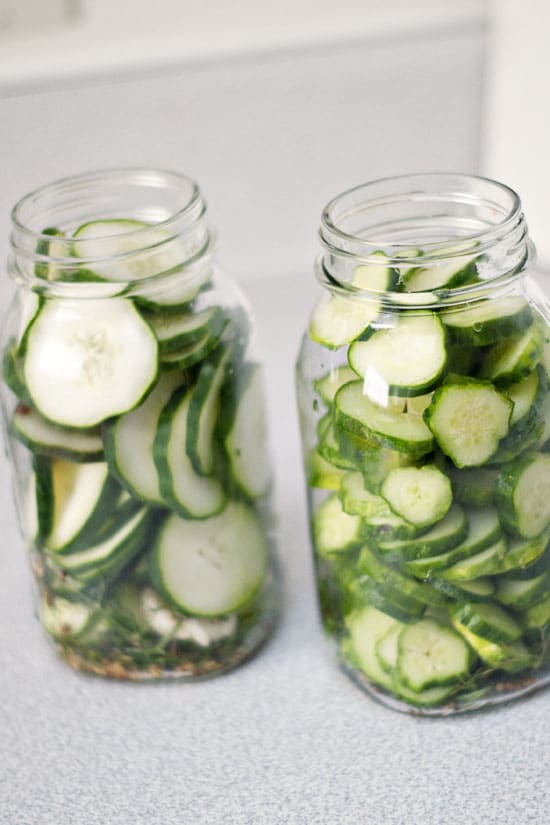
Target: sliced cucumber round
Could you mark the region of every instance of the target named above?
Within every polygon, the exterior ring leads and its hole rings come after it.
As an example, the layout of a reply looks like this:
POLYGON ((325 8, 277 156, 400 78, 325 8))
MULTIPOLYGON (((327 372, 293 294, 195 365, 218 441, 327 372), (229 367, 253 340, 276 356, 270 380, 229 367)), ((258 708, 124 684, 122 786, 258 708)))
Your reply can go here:
POLYGON ((417 623, 404 627, 399 636, 397 665, 399 676, 403 683, 411 689, 417 691, 422 691, 428 688, 448 684, 465 679, 469 673, 472 662, 472 657, 469 648, 460 635, 450 628, 430 618, 425 618, 417 623))
POLYGON ((224 440, 224 445, 233 478, 243 492, 251 498, 259 498, 267 493, 271 482, 271 476, 267 442, 268 436, 264 400, 264 383, 262 369, 259 364, 252 364, 242 371, 236 387, 236 395, 227 419, 227 428, 224 440))
POLYGON ((353 613, 345 620, 349 636, 343 649, 344 655, 366 675, 374 683, 391 690, 392 686, 392 676, 382 667, 376 654, 377 643, 393 628, 402 626, 400 621, 372 606, 368 606, 353 613))
POLYGON ((152 328, 158 340, 161 353, 172 352, 191 345, 207 336, 218 337, 221 333, 226 322, 224 314, 220 307, 213 306, 198 312, 190 312, 168 313, 164 312, 146 313, 144 317, 152 328))
POLYGON ((353 547, 359 546, 362 542, 362 522, 360 517, 356 515, 350 515, 343 510, 339 495, 333 494, 326 499, 318 506, 313 515, 313 533, 316 549, 319 554, 327 557, 344 552, 353 547))
POLYGON ((509 643, 496 643, 475 634, 453 617, 452 621, 455 628, 484 663, 491 667, 513 673, 518 672, 532 666, 533 658, 524 644, 520 641, 509 643))
POLYGON ((185 383, 185 375, 176 371, 162 374, 153 390, 139 406, 133 410, 105 423, 103 427, 103 437, 106 457, 112 472, 123 486, 133 495, 146 501, 161 505, 165 503, 160 491, 158 472, 154 461, 153 446, 156 435, 161 412, 175 390, 185 383))
POLYGON ((313 382, 314 387, 324 403, 329 406, 333 403, 336 393, 340 387, 352 380, 357 380, 357 376, 354 370, 346 364, 333 369, 328 373, 313 382))
POLYGON ((522 632, 520 626, 511 615, 498 605, 494 603, 463 602, 451 608, 452 617, 471 632, 480 637, 496 643, 508 643, 516 641, 520 638, 522 632))
POLYGON ((394 326, 375 330, 366 340, 353 342, 348 351, 348 361, 353 370, 361 377, 363 384, 363 394, 373 401, 385 404, 389 395, 415 396, 424 394, 433 387, 440 377, 446 365, 446 352, 444 327, 435 315, 422 315, 409 317, 399 317, 394 326))
POLYGON ((311 339, 330 349, 338 349, 356 339, 368 328, 378 315, 379 311, 379 300, 354 299, 325 294, 321 297, 312 314, 309 326, 309 335, 311 339))
POLYGON ((88 463, 76 463, 57 458, 51 460, 51 477, 52 481, 50 505, 52 509, 51 524, 46 544, 50 550, 59 553, 69 552, 79 545, 103 523, 113 508, 113 503, 120 489, 110 476, 108 466, 106 462, 88 463))
POLYGON ((154 576, 160 588, 177 608, 187 613, 203 616, 220 616, 237 611, 250 601, 260 588, 266 574, 267 560, 267 544, 261 525, 253 511, 244 503, 230 502, 222 513, 202 521, 182 519, 175 514, 169 515, 159 533, 154 550, 154 576))
POLYGON ((506 387, 524 379, 534 370, 542 355, 544 344, 543 328, 539 323, 534 323, 519 335, 508 338, 494 345, 484 359, 480 372, 480 377, 489 379, 499 386, 506 387))
POLYGON ((448 310, 442 314, 442 319, 447 327, 459 338, 477 346, 483 346, 495 343, 510 335, 519 333, 531 324, 533 317, 531 309, 525 299, 519 296, 509 296, 499 299, 484 300, 473 307, 466 309, 462 308, 448 310))
POLYGON ((388 475, 381 488, 381 494, 395 513, 416 526, 421 528, 430 526, 441 520, 446 514, 452 504, 452 494, 450 481, 446 475, 433 465, 427 464, 421 467, 405 467, 392 470, 388 475))
POLYGON ((388 507, 387 503, 383 498, 372 493, 365 488, 362 474, 357 471, 346 472, 341 481, 340 490, 340 496, 343 508, 348 514, 368 517, 388 512, 388 507))
POLYGON ((31 407, 20 403, 15 409, 12 420, 12 431, 17 438, 34 452, 39 452, 45 455, 61 457, 74 461, 95 462, 103 458, 103 445, 100 428, 87 430, 81 429, 71 429, 57 425, 47 420, 31 407))
POLYGON ((509 432, 509 421, 513 406, 511 401, 495 389, 491 383, 477 381, 473 379, 465 379, 459 382, 445 384, 435 391, 431 404, 424 413, 424 417, 441 450, 450 457, 457 467, 476 467, 485 463, 496 452, 500 440, 509 432))
POLYGON ((226 505, 226 495, 220 482, 215 476, 202 476, 196 472, 186 450, 188 419, 191 394, 187 388, 183 387, 175 391, 161 413, 153 446, 154 461, 157 468, 161 497, 184 518, 207 518, 217 513, 226 505))
MULTIPOLYGON (((464 559, 471 557, 497 542, 502 537, 502 530, 496 513, 491 509, 468 510, 467 517, 458 505, 453 505, 445 519, 431 531, 400 550, 409 559, 404 568, 419 578, 430 576, 433 571, 445 569, 464 559)), ((383 545, 380 549, 391 550, 391 546, 383 545)))
POLYGON ((29 329, 24 367, 25 382, 34 404, 45 417, 58 424, 75 427, 91 427, 111 417, 134 408, 147 394, 156 380, 158 367, 158 347, 155 336, 130 301, 118 297, 100 300, 59 299, 46 301, 35 317, 29 329))
POLYGON ((459 561, 444 569, 440 573, 441 577, 452 582, 468 581, 483 576, 489 575, 500 572, 503 559, 507 550, 507 544, 505 538, 501 538, 493 544, 485 549, 459 561))
MULTIPOLYGON (((382 540, 378 542, 378 547, 381 554, 397 561, 407 561, 406 570, 416 575, 420 571, 425 571, 426 576, 432 566, 433 560, 437 565, 437 560, 440 556, 445 558, 453 552, 453 548, 460 544, 468 534, 468 521, 462 508, 455 504, 441 520, 428 531, 414 537, 390 541, 382 540)), ((440 566, 446 566, 443 562, 440 566)))
POLYGON ((542 453, 533 453, 513 463, 505 465, 497 477, 496 488, 496 503, 502 520, 507 529, 524 538, 532 538, 543 532, 550 524, 550 454, 542 453))
POLYGON ((430 451, 433 447, 433 438, 432 434, 420 416, 406 412, 401 412, 377 406, 364 395, 362 380, 345 384, 337 393, 335 398, 336 422, 344 431, 363 439, 373 447, 386 447, 398 451, 403 451, 420 456, 430 451))
POLYGON ((94 275, 109 281, 138 281, 169 273, 179 273, 177 283, 160 284, 154 280, 139 296, 146 306, 159 309, 184 306, 195 298, 208 275, 198 279, 195 274, 185 270, 186 263, 196 251, 180 238, 171 236, 165 229, 132 219, 91 220, 74 231, 72 251, 75 257, 91 260, 94 275))

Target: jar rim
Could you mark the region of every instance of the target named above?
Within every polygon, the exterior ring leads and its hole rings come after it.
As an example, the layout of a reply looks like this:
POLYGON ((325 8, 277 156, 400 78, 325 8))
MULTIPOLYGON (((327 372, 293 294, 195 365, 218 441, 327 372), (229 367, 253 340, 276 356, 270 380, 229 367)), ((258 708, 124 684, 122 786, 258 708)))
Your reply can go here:
MULTIPOLYGON (((190 214, 199 207, 204 212, 204 200, 198 184, 190 177, 182 173, 171 170, 129 166, 125 167, 103 168, 63 177, 42 185, 27 193, 18 200, 11 211, 12 224, 17 231, 38 241, 51 239, 50 233, 31 229, 20 214, 30 205, 38 203, 42 198, 59 194, 67 190, 75 191, 82 187, 110 184, 130 183, 144 187, 168 185, 181 190, 186 187, 189 193, 183 200, 182 205, 162 220, 151 222, 149 226, 140 228, 126 234, 131 235, 156 231, 160 228, 168 228, 172 224, 190 214)), ((97 240, 104 240, 112 235, 97 236, 97 240)), ((72 244, 78 244, 79 239, 72 239, 72 244)))
MULTIPOLYGON (((328 202, 321 214, 320 236, 322 244, 348 253, 353 250, 347 248, 351 242, 363 258, 361 252, 389 245, 400 250, 411 246, 411 241, 384 237, 362 236, 354 232, 345 231, 339 223, 349 219, 360 210, 355 205, 359 195, 364 195, 360 203, 363 208, 367 203, 370 210, 385 204, 410 201, 434 203, 453 202, 473 205, 483 198, 481 192, 468 192, 468 188, 487 189, 487 201, 501 219, 479 231, 435 240, 423 240, 418 244, 429 251, 430 257, 438 258, 438 250, 442 250, 448 243, 454 241, 475 242, 477 247, 489 245, 494 241, 495 233, 499 236, 516 227, 523 217, 521 201, 518 194, 507 185, 488 177, 461 173, 432 172, 408 174, 384 177, 355 186, 337 195, 328 202), (497 200, 497 196, 508 200, 507 204, 497 200), (490 194, 494 199, 488 201, 490 194)), ((457 256, 470 254, 466 247, 458 252, 457 256)))

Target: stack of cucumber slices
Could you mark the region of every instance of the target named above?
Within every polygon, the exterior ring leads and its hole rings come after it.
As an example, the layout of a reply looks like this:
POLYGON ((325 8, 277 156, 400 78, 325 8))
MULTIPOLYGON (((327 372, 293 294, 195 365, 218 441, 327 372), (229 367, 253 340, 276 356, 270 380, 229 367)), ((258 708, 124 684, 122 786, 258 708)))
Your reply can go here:
MULTIPOLYGON (((117 676, 159 675, 167 671, 205 673, 230 666, 247 653, 245 636, 265 612, 269 559, 266 519, 270 481, 260 364, 246 359, 248 330, 241 311, 215 304, 216 292, 203 277, 190 286, 184 274, 167 292, 140 292, 139 297, 41 297, 40 291, 20 294, 20 326, 3 351, 3 378, 16 398, 11 415, 11 434, 30 452, 32 467, 24 510, 26 534, 33 547, 41 577, 41 617, 45 627, 78 666, 117 676)), ((110 272, 107 256, 127 252, 126 234, 146 225, 124 220, 91 222, 74 232, 81 255, 89 238, 97 255, 97 239, 106 236, 100 271, 83 271, 77 281, 144 279, 159 271, 170 270, 181 255, 170 243, 142 262, 133 255, 131 265, 118 262, 110 272)), ((56 272, 41 266, 36 269, 37 278, 54 279, 56 272)), ((49 229, 53 244, 60 233, 49 229)))
POLYGON ((437 290, 477 282, 476 255, 463 255, 461 264, 436 269, 423 263, 420 250, 413 266, 399 272, 388 265, 385 279, 378 260, 372 286, 361 266, 361 284, 373 290, 369 300, 324 297, 312 317, 308 337, 334 353, 327 360, 332 367, 313 378, 313 409, 320 409, 316 443, 305 458, 313 508, 312 525, 322 612, 326 627, 340 638, 342 660, 358 677, 407 703, 420 707, 468 706, 469 697, 492 690, 502 678, 511 690, 544 662, 550 628, 550 418, 548 322, 519 294, 484 297, 458 309, 437 298, 437 290), (381 289, 395 290, 393 297, 430 289, 433 302, 429 309, 385 310, 374 294, 381 289))

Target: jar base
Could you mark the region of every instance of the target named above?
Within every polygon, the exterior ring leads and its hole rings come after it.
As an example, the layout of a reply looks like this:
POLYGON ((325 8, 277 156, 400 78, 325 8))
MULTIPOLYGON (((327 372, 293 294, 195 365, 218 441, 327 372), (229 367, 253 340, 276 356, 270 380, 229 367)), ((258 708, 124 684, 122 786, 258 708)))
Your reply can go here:
POLYGON ((142 649, 120 648, 113 652, 104 654, 85 650, 76 642, 64 642, 48 637, 57 653, 72 669, 101 677, 136 682, 182 679, 193 680, 202 680, 229 672, 256 654, 268 641, 276 628, 279 616, 275 608, 270 607, 265 610, 257 623, 241 637, 236 645, 229 640, 204 650, 195 645, 177 645, 153 652, 142 649))
POLYGON ((439 705, 425 707, 413 705, 393 695, 374 683, 359 669, 350 664, 344 657, 340 655, 339 664, 344 673, 370 697, 379 703, 393 710, 415 716, 434 717, 443 717, 486 709, 515 700, 533 693, 550 685, 550 670, 539 671, 507 678, 506 680, 488 684, 484 687, 466 694, 456 695, 439 705))

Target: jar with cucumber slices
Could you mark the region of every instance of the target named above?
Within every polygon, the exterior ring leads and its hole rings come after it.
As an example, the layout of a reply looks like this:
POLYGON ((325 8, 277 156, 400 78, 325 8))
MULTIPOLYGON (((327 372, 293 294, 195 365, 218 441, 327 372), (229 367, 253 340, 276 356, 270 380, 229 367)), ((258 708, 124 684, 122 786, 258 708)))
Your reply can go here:
POLYGON ((44 628, 64 658, 75 668, 118 678, 204 677, 232 669, 258 648, 274 626, 277 609, 277 580, 273 550, 273 522, 269 503, 271 486, 261 366, 254 355, 250 314, 237 289, 214 265, 202 194, 195 183, 182 175, 148 170, 125 170, 93 173, 55 182, 24 197, 13 210, 9 271, 18 286, 2 339, 3 379, 2 398, 18 511, 36 582, 37 612, 44 628))
POLYGON ((315 268, 323 291, 311 314, 297 364, 297 389, 318 593, 323 625, 337 647, 340 664, 366 692, 398 710, 427 714, 450 714, 518 697, 550 682, 550 306, 533 278, 534 253, 518 196, 504 184, 468 175, 410 175, 366 184, 333 199, 323 212, 320 234, 323 249, 315 268))

